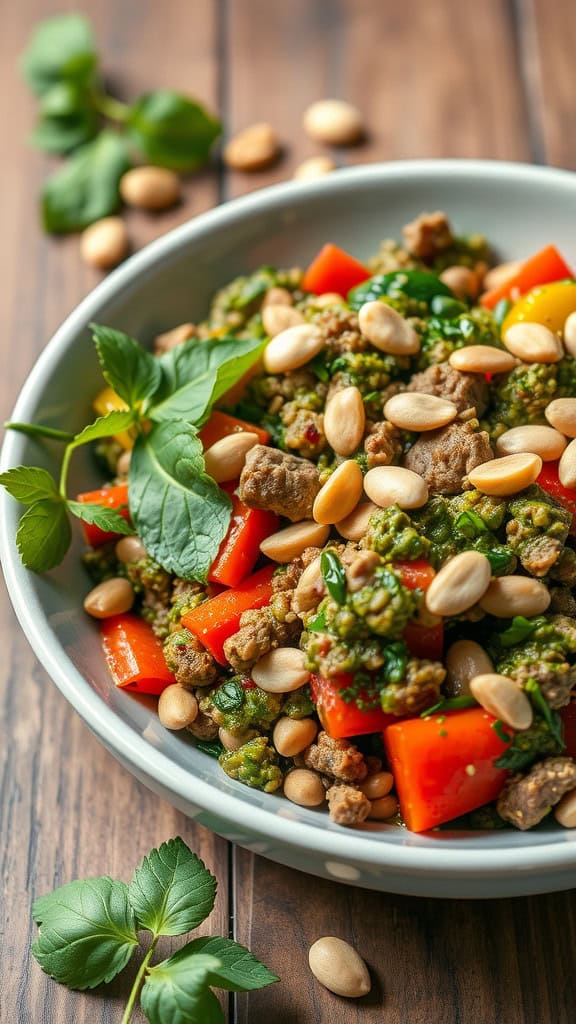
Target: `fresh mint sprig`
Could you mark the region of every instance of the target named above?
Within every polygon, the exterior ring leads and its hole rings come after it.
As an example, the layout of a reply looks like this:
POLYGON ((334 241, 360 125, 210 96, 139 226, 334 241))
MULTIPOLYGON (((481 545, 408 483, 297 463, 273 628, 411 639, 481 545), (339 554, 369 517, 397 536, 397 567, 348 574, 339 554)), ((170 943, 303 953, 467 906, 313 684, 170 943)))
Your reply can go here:
POLYGON ((33 906, 33 916, 40 930, 32 946, 32 953, 44 971, 56 981, 72 989, 85 990, 110 981, 126 968, 140 942, 137 932, 145 930, 151 934, 151 940, 131 989, 121 1023, 129 1024, 140 993, 142 1010, 151 1024, 224 1024, 224 1015, 212 987, 233 991, 248 991, 264 987, 279 979, 246 948, 228 938, 208 937, 193 939, 169 958, 157 964, 150 964, 160 937, 185 934, 203 922, 214 908, 217 880, 179 836, 146 855, 129 884, 106 876, 69 883, 36 900, 33 906))
POLYGON ((121 203, 119 183, 124 172, 132 166, 134 155, 151 163, 181 171, 196 169, 207 161, 213 144, 221 132, 221 124, 195 101, 174 91, 165 89, 146 93, 129 106, 104 92, 95 41, 89 21, 79 14, 63 14, 41 21, 34 30, 22 58, 22 69, 27 82, 39 101, 39 114, 32 140, 40 148, 50 153, 69 156, 67 163, 47 180, 42 195, 43 221, 47 231, 57 233, 79 230, 94 221, 115 212, 121 203))
POLYGON ((112 533, 127 534, 136 530, 150 555, 165 569, 181 577, 204 582, 231 520, 231 498, 206 474, 198 428, 207 418, 215 402, 259 359, 265 343, 258 339, 192 339, 160 358, 155 358, 126 333, 96 324, 91 325, 103 377, 127 406, 102 416, 75 435, 40 425, 8 423, 6 427, 34 436, 66 442, 58 482, 41 467, 20 466, 0 475, 0 482, 16 500, 29 506, 18 527, 17 544, 24 566, 41 573, 60 563, 70 545, 71 533, 68 513, 112 533), (80 446, 132 430, 135 440, 129 471, 130 524, 119 511, 99 504, 79 502, 68 497, 67 482, 72 455, 80 446))

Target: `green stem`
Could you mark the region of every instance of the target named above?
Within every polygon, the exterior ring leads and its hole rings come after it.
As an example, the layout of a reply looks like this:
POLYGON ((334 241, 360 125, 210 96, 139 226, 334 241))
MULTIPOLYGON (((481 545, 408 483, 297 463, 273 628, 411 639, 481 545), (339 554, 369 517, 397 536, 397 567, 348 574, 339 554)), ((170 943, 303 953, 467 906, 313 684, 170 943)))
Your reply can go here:
POLYGON ((72 433, 41 425, 13 422, 8 421, 4 423, 5 430, 11 430, 31 436, 40 436, 68 443, 73 440, 75 435, 72 433))
POLYGON ((61 467, 59 486, 59 492, 64 501, 66 501, 67 495, 67 490, 66 486, 67 482, 67 477, 70 460, 75 447, 72 443, 67 445, 64 454, 61 467))
POLYGON ((133 1013, 141 985, 147 970, 148 964, 155 949, 158 941, 159 936, 156 936, 144 958, 134 981, 122 1019, 120 1024, 129 1024, 133 1013))
POLYGON ((127 122, 129 111, 129 106, 103 93, 96 93, 93 98, 94 105, 99 113, 112 120, 123 123, 127 122))

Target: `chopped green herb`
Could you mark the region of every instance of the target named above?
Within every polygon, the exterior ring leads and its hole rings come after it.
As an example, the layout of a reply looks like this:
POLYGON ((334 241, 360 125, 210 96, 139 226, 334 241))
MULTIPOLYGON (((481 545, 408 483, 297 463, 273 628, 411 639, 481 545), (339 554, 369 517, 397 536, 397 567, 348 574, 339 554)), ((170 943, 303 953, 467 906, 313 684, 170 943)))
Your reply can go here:
POLYGON ((210 756, 218 759, 224 751, 224 748, 222 744, 216 740, 212 741, 207 741, 197 740, 196 745, 197 749, 210 756))
POLYGON ((445 698, 421 713, 420 717, 427 718, 439 712, 463 709, 475 706, 477 703, 473 697, 466 695, 462 695, 451 698, 445 698))
POLYGON ((499 738, 503 743, 509 743, 513 737, 508 733, 507 733, 502 722, 498 719, 492 723, 491 728, 495 731, 499 738))
POLYGON ((320 561, 321 571, 327 589, 332 598, 340 605, 344 604, 346 600, 347 587, 345 570, 336 552, 332 550, 327 550, 322 552, 320 561))
POLYGON ((508 628, 498 635, 498 641, 501 646, 506 648, 511 647, 521 642, 531 635, 538 627, 543 622, 541 617, 530 620, 522 616, 515 616, 512 620, 511 624, 508 628))
POLYGON ((232 679, 222 684, 213 694, 212 699, 215 706, 221 711, 225 713, 237 710, 244 704, 244 691, 240 682, 236 679, 232 679))
POLYGON ((566 746, 563 733, 562 721, 559 714, 551 708, 543 696, 540 685, 533 678, 529 678, 525 685, 525 691, 528 695, 534 707, 542 716, 547 724, 551 734, 559 746, 562 751, 566 746))

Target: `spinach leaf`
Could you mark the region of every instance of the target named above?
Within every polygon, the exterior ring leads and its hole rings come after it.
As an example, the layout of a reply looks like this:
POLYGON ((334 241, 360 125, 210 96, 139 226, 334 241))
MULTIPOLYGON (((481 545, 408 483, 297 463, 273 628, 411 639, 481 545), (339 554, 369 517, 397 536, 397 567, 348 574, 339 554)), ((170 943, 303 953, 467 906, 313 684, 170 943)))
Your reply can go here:
POLYGON ((346 601, 347 587, 345 571, 339 558, 335 551, 331 550, 327 550, 322 552, 320 561, 321 573, 329 593, 336 602, 341 605, 346 601))
POLYGON ((82 90, 73 82, 60 82, 49 89, 40 102, 40 116, 31 139, 37 147, 51 153, 65 154, 92 139, 98 131, 98 114, 82 90))
POLYGON ((42 196, 42 207, 45 230, 54 233, 63 233, 84 228, 93 222, 115 212, 120 204, 119 180, 130 166, 125 140, 113 132, 103 130, 97 138, 78 149, 62 168, 50 176, 44 184, 42 196))
POLYGON ((199 423, 215 402, 232 387, 259 358, 267 342, 259 340, 224 337, 201 340, 193 338, 162 356, 157 362, 161 368, 162 382, 148 413, 151 419, 157 422, 178 419, 199 423))
POLYGON ((233 679, 220 685, 213 695, 212 700, 215 706, 221 711, 225 713, 237 710, 244 704, 244 692, 241 684, 237 680, 233 679))
POLYGON ((172 90, 160 90, 143 95, 130 109, 127 118, 128 127, 132 140, 144 157, 151 163, 183 171, 199 167, 207 161, 212 145, 221 132, 220 122, 210 116, 202 106, 172 90))
POLYGON ((201 443, 194 427, 183 421, 173 420, 155 426, 148 434, 139 436, 133 450, 129 473, 130 507, 135 527, 148 553, 168 571, 180 577, 205 582, 210 567, 229 526, 231 515, 231 500, 205 472, 201 443))
POLYGON ((385 296, 394 297, 403 294, 409 297, 429 304, 434 297, 439 295, 453 298, 453 293, 435 274, 425 271, 409 270, 405 271, 394 271, 384 274, 376 275, 351 290, 348 295, 348 302, 352 309, 359 310, 364 303, 381 298, 385 296))
MULTIPOLYGON (((137 341, 123 332, 101 325, 91 324, 98 357, 104 378, 119 396, 132 408, 141 406, 143 411, 160 386, 162 373, 158 360, 139 345, 137 341)), ((119 432, 126 428, 117 428, 119 432)))
POLYGON ((22 58, 22 69, 29 86, 40 97, 52 86, 61 82, 71 82, 86 88, 94 82, 97 60, 94 41, 90 25, 86 18, 76 13, 53 16, 41 22, 34 31, 29 44, 22 58))

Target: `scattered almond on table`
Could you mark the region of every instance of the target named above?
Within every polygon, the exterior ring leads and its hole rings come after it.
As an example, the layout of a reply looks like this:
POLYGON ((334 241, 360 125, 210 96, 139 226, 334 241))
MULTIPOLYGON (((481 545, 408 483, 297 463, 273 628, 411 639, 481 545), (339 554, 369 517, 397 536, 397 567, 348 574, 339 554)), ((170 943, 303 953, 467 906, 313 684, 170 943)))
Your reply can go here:
POLYGON ((281 150, 279 139, 275 131, 271 125, 263 122, 254 124, 234 136, 227 144, 224 149, 223 158, 226 165, 231 169, 251 172, 266 168, 275 162, 279 158, 281 150))

